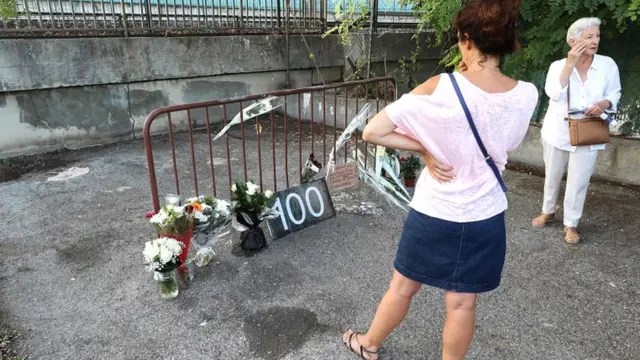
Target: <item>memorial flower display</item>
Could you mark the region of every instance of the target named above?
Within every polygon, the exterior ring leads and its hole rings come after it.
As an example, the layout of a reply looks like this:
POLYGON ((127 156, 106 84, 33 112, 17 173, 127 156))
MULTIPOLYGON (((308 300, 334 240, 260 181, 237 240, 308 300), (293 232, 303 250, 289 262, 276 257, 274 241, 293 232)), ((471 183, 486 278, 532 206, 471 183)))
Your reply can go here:
POLYGON ((214 242, 229 234, 229 225, 231 221, 231 204, 227 201, 210 196, 204 196, 200 196, 187 199, 186 202, 195 208, 194 213, 195 220, 193 236, 197 252, 193 258, 196 265, 200 267, 207 265, 215 254, 213 247, 214 242))
POLYGON ((250 181, 248 182, 236 182, 231 188, 232 214, 233 214, 232 223, 234 227, 240 232, 241 248, 248 251, 257 251, 267 246, 266 238, 263 231, 259 226, 262 221, 275 216, 273 210, 269 207, 270 203, 273 199, 274 193, 269 190, 261 191, 259 186, 250 181))
POLYGON ((182 235, 191 230, 194 223, 194 207, 190 206, 183 206, 172 204, 167 204, 160 209, 157 213, 150 217, 150 221, 159 233, 164 234, 182 235))
POLYGON ((196 221, 196 216, 204 220, 204 216, 201 212, 202 208, 199 204, 193 205, 194 204, 180 205, 177 203, 168 203, 161 208, 157 213, 150 217, 150 221, 156 229, 160 237, 166 237, 175 239, 183 244, 184 250, 180 256, 181 263, 179 270, 186 275, 184 279, 188 281, 192 279, 192 275, 186 265, 193 232, 193 227, 196 221), (195 214, 200 212, 200 216, 195 214))
POLYGON ((166 237, 161 237, 147 242, 146 243, 143 251, 144 259, 148 271, 154 272, 154 277, 161 292, 163 298, 169 299, 177 297, 179 291, 175 275, 175 271, 181 264, 180 256, 183 252, 184 245, 180 242, 174 239, 166 237))

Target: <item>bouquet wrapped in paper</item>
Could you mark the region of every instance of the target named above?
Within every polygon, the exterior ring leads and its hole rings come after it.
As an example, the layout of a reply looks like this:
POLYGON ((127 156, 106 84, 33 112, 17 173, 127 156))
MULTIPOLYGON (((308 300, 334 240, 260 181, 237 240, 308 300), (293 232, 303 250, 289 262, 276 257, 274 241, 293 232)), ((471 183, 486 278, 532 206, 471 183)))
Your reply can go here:
POLYGON ((175 204, 167 204, 160 209, 157 213, 151 216, 150 221, 160 234, 173 235, 182 235, 188 233, 191 229, 194 223, 194 219, 196 215, 196 212, 194 208, 190 206, 183 206, 175 204))
POLYGON ((277 214, 269 206, 274 194, 271 190, 261 191, 259 186, 250 181, 248 182, 236 182, 231 189, 232 211, 232 224, 235 229, 241 232, 240 236, 241 242, 240 247, 246 251, 257 251, 267 246, 266 238, 263 231, 259 226, 265 219, 274 218, 277 214))
POLYGON ((215 243, 230 234, 231 213, 230 208, 230 203, 224 200, 215 198, 211 196, 198 196, 186 200, 185 202, 194 208, 194 216, 195 220, 193 234, 194 241, 193 243, 197 253, 193 257, 194 263, 200 267, 207 265, 215 255, 213 248, 215 243))

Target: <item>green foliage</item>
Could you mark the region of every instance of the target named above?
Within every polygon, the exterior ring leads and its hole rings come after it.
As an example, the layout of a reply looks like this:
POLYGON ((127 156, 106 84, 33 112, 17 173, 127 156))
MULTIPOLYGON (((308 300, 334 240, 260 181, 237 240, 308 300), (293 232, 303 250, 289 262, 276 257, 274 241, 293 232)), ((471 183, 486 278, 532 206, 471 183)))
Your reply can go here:
MULTIPOLYGON (((640 0, 522 0, 520 15, 520 39, 522 50, 505 58, 502 63, 503 70, 511 76, 534 83, 542 92, 548 68, 553 61, 566 57, 569 48, 566 42, 566 30, 571 23, 580 17, 593 16, 599 17, 603 22, 600 29, 602 38, 600 53, 610 56, 617 62, 620 72, 623 91, 618 111, 618 119, 624 123, 619 130, 622 134, 640 134, 640 53, 634 51, 640 31, 638 20, 640 16, 640 0)), ((451 21, 463 2, 459 0, 400 0, 400 5, 412 5, 419 21, 414 38, 416 45, 410 56, 399 60, 401 74, 397 81, 406 81, 410 87, 414 87, 425 79, 415 79, 413 75, 419 71, 418 56, 424 46, 435 46, 444 48, 441 64, 446 68, 454 68, 460 63, 461 58, 452 29, 451 21)), ((347 6, 344 10, 339 3, 336 8, 336 16, 343 21, 324 35, 338 34, 346 48, 351 44, 351 31, 364 29, 367 25, 369 13, 364 0, 347 0, 347 6)), ((540 119, 544 113, 549 98, 542 95, 534 116, 534 121, 540 119)), ((365 65, 360 57, 356 66, 361 70, 365 65)), ((362 78, 361 71, 354 71, 356 78, 362 78)))
POLYGON ((261 191, 258 185, 250 181, 245 183, 237 180, 235 184, 232 188, 231 197, 233 208, 232 210, 235 215, 240 212, 244 212, 258 216, 268 211, 269 210, 268 205, 271 201, 274 193, 268 190, 264 192, 261 191))
POLYGON ((408 155, 410 156, 400 158, 400 175, 406 179, 415 179, 418 171, 420 170, 421 166, 420 160, 412 154, 408 155))
POLYGON ((349 1, 346 9, 342 10, 342 3, 338 2, 335 7, 334 12, 336 19, 340 19, 340 23, 325 32, 322 36, 322 39, 329 35, 336 34, 340 37, 342 44, 346 47, 351 45, 351 32, 354 30, 363 30, 368 23, 370 13, 368 11, 367 7, 362 3, 357 3, 354 1, 349 1))
POLYGON ((16 16, 16 8, 17 4, 16 0, 0 0, 0 17, 1 19, 5 19, 16 16))
MULTIPOLYGON (((640 58, 637 51, 633 51, 640 31, 638 24, 640 13, 640 0, 523 0, 520 12, 520 31, 522 50, 503 59, 503 68, 506 73, 517 78, 531 81, 542 90, 546 76, 546 72, 551 62, 565 57, 570 48, 566 43, 566 30, 571 23, 580 17, 595 16, 602 19, 601 31, 602 43, 600 52, 615 59, 620 69, 623 93, 619 108, 620 118, 627 121, 620 130, 624 133, 640 133, 640 69, 638 65, 640 58)), ((452 33, 451 20, 462 4, 460 0, 400 0, 412 5, 420 19, 419 32, 429 29, 435 32, 435 46, 443 46, 447 49, 441 62, 446 67, 454 67, 460 62, 461 58, 452 33)), ((547 97, 542 97, 534 118, 539 118, 548 101, 547 97)))

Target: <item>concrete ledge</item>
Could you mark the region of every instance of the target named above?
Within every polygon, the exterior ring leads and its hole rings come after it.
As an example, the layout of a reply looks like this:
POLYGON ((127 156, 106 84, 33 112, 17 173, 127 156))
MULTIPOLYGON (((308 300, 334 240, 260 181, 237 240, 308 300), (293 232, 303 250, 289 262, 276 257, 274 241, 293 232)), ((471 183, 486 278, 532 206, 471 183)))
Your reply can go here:
MULTIPOLYGON (((105 38, 13 39, 0 40, 0 92, 18 91, 75 86, 127 83, 145 81, 273 71, 285 71, 287 67, 285 36, 244 35, 232 36, 105 38)), ((290 36, 289 70, 303 69, 340 66, 344 64, 343 49, 337 36, 330 36, 324 39, 317 35, 307 35, 305 44, 301 36, 290 36), (306 43, 315 57, 311 60, 306 43)))
MULTIPOLYGON (((620 183, 635 185, 640 185, 640 139, 634 139, 618 137, 612 137, 611 143, 607 144, 607 149, 599 153, 594 178, 620 183)), ((509 162, 520 164, 537 168, 544 169, 543 153, 539 126, 531 125, 525 138, 517 150, 509 154, 509 162)))

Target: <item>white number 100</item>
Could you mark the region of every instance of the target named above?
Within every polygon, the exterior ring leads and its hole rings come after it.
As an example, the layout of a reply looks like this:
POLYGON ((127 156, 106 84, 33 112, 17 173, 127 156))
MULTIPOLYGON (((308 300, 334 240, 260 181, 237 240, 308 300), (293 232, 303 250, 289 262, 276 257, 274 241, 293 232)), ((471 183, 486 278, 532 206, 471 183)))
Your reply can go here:
MULTIPOLYGON (((321 216, 324 212, 324 205, 320 191, 316 187, 312 186, 305 191, 305 201, 303 202, 302 198, 296 193, 291 193, 286 197, 285 202, 286 211, 288 219, 295 225, 299 225, 305 222, 306 218, 306 209, 308 209, 309 213, 316 218, 321 216), (291 199, 295 199, 299 204, 301 210, 299 219, 296 219, 291 209, 291 199), (317 212, 312 208, 310 200, 310 193, 313 192, 317 196, 320 208, 317 212)), ((289 230, 288 222, 285 218, 285 213, 280 198, 278 198, 272 208, 277 211, 282 222, 283 227, 285 230, 289 230)))

